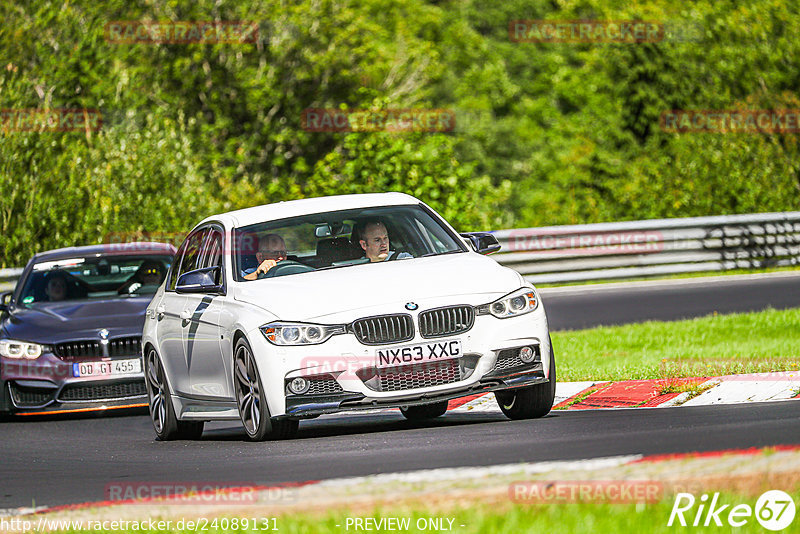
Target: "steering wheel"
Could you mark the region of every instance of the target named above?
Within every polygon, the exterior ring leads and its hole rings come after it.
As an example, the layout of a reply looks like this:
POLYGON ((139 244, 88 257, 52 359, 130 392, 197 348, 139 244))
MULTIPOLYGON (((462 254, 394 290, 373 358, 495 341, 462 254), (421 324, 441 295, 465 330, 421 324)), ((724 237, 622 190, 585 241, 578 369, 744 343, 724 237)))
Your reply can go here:
POLYGON ((286 259, 280 262, 264 274, 259 275, 259 279, 308 272, 315 271, 315 268, 296 261, 286 259))

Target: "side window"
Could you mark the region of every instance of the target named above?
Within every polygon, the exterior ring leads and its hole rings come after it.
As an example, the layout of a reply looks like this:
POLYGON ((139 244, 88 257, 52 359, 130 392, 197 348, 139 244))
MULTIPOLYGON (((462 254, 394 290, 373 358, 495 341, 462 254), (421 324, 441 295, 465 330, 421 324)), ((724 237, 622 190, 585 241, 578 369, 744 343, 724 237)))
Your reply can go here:
POLYGON ((222 266, 222 234, 218 229, 214 228, 209 235, 205 249, 202 268, 217 266, 222 266))
POLYGON ((169 278, 167 289, 169 291, 174 291, 177 283, 178 275, 178 271, 180 267, 181 260, 184 254, 186 247, 188 243, 188 239, 185 239, 178 249, 174 257, 170 270, 168 274, 169 278))
POLYGON ((181 247, 183 253, 179 264, 174 272, 170 282, 170 289, 174 290, 176 284, 181 275, 189 271, 199 268, 198 262, 199 262, 202 243, 205 236, 208 230, 207 228, 202 228, 192 233, 187 239, 181 247))
POLYGON ((222 269, 222 247, 223 239, 222 234, 217 228, 211 229, 204 248, 203 259, 201 267, 203 268, 219 266, 220 268, 216 282, 217 284, 221 283, 222 269))

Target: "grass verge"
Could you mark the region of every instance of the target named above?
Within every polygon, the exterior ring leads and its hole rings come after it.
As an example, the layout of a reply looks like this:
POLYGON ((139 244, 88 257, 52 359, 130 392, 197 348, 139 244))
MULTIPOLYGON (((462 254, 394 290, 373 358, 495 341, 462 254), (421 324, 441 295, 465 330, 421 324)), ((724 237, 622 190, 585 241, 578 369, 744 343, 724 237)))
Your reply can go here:
MULTIPOLYGON (((421 506, 410 508, 401 506, 376 508, 369 512, 359 511, 357 515, 344 511, 330 512, 323 516, 290 514, 281 516, 260 524, 270 526, 266 532, 330 534, 371 531, 382 532, 402 531, 407 532, 452 532, 456 534, 516 534, 522 532, 546 532, 550 534, 569 534, 602 532, 613 533, 622 532, 673 533, 677 530, 686 530, 676 520, 671 527, 668 523, 675 501, 674 497, 668 496, 657 502, 645 504, 619 504, 604 502, 515 503, 487 503, 475 502, 441 508, 421 506), (376 528, 379 521, 393 519, 392 528, 376 528), (370 528, 355 528, 357 519, 363 521, 370 519, 370 528)), ((697 504, 683 515, 690 530, 700 529, 704 532, 731 532, 744 533, 765 531, 754 515, 742 518, 747 522, 743 526, 734 528, 727 524, 727 514, 733 506, 744 504, 754 511, 757 499, 722 491, 718 497, 719 505, 730 504, 719 516, 722 527, 702 525, 706 517, 705 509, 697 528, 691 526, 698 508, 697 504)), ((233 518, 218 518, 215 524, 212 519, 203 524, 202 532, 265 532, 265 530, 240 527, 242 518, 238 518, 239 528, 232 528, 233 518)), ((192 529, 174 527, 165 529, 119 530, 115 532, 182 533, 196 532, 192 529)), ((784 532, 797 532, 800 520, 796 519, 784 532)), ((791 494, 795 502, 800 502, 800 491, 791 494)), ((59 531, 75 533, 88 531, 71 529, 59 531)))
POLYGON ((800 308, 787 310, 767 310, 761 312, 711 316, 683 321, 667 322, 653 321, 637 324, 551 333, 558 365, 559 380, 568 381, 591 380, 623 380, 715 376, 735 374, 783 371, 798 371, 800 363, 800 344, 797 333, 800 322, 800 308))

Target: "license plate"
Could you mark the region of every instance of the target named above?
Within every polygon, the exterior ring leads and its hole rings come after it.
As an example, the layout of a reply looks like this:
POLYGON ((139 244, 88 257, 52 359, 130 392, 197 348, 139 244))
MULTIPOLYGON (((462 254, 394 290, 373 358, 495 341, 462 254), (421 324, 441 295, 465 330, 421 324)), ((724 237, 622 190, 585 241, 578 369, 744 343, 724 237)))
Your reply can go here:
POLYGON ((136 374, 141 373, 141 363, 139 359, 130 359, 128 360, 109 361, 97 362, 85 362, 73 364, 73 377, 104 376, 115 376, 136 374))
POLYGON ((441 361, 460 357, 462 353, 460 340, 447 340, 449 341, 434 342, 393 348, 377 349, 376 353, 377 367, 380 368, 441 361))

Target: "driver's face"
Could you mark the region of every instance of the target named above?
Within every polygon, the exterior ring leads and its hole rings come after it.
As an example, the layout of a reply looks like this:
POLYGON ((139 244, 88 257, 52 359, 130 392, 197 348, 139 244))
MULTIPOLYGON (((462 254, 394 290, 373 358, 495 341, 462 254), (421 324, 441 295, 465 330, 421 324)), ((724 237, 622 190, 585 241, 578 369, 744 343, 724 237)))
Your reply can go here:
POLYGON ((389 240, 387 231, 384 225, 380 224, 373 224, 367 226, 360 241, 361 246, 364 250, 367 257, 372 262, 384 261, 388 257, 389 249, 389 240))
POLYGON ((260 244, 260 248, 256 255, 258 262, 260 263, 266 260, 284 261, 287 257, 287 252, 285 243, 283 239, 279 237, 271 237, 266 240, 266 242, 260 244))
POLYGON ((54 278, 49 280, 46 288, 46 292, 50 301, 60 301, 66 299, 66 285, 63 279, 59 278, 54 278))

